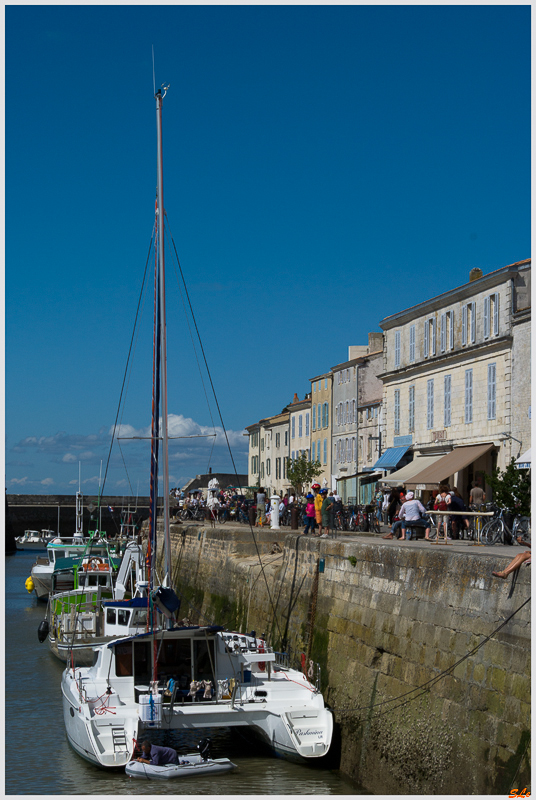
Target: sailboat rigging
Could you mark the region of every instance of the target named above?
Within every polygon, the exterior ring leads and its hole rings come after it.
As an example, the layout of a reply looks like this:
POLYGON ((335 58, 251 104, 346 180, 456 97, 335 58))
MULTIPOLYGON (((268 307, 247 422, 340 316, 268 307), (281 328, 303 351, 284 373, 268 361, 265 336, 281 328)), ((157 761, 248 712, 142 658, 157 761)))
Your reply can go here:
POLYGON ((131 761, 135 741, 142 731, 149 729, 185 729, 247 726, 281 755, 305 759, 321 757, 327 753, 331 744, 333 721, 331 713, 325 706, 318 685, 313 685, 303 673, 290 668, 254 631, 246 635, 228 631, 217 625, 200 626, 174 620, 179 603, 171 583, 171 538, 170 533, 166 334, 162 133, 162 103, 168 87, 164 86, 155 93, 157 128, 157 178, 153 340, 152 411, 151 424, 149 538, 146 555, 147 600, 148 622, 146 632, 121 636, 96 648, 92 667, 67 667, 62 677, 64 723, 70 744, 83 757, 102 768, 124 766, 131 761), (164 560, 162 580, 156 581, 158 485, 162 479, 163 505, 162 517, 164 560))

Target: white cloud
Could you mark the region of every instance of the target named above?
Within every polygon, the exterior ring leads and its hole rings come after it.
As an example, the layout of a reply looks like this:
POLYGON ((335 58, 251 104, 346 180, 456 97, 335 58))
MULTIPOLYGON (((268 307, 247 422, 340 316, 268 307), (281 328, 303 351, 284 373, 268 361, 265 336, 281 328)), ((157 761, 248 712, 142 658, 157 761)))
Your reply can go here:
POLYGON ((77 458, 74 454, 70 453, 67 453, 63 456, 62 461, 68 463, 76 462, 77 458))
POLYGON ((55 481, 51 478, 46 478, 41 481, 41 484, 44 486, 49 486, 55 483, 55 481))
POLYGON ((22 486, 28 483, 28 479, 29 481, 28 477, 18 479, 14 478, 7 481, 7 483, 11 484, 12 485, 18 485, 22 486))

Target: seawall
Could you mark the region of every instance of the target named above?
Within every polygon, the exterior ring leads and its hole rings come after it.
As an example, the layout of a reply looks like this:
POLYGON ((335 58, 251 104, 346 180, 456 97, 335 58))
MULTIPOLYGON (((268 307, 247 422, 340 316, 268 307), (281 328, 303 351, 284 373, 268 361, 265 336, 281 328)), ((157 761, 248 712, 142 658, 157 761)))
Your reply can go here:
POLYGON ((507 557, 496 548, 491 555, 466 544, 464 551, 416 542, 397 547, 366 536, 322 540, 290 534, 255 531, 263 565, 262 569, 248 528, 191 526, 172 526, 172 557, 174 581, 183 597, 180 615, 202 624, 215 622, 231 629, 265 631, 272 646, 290 651, 293 666, 298 666, 301 653, 321 665, 323 697, 332 708, 340 737, 340 769, 375 794, 501 794, 530 785, 530 601, 499 631, 493 632, 530 598, 530 567, 522 567, 514 584, 491 577, 492 570, 505 565, 518 549, 510 548, 507 557), (276 538, 283 552, 269 554, 276 538))

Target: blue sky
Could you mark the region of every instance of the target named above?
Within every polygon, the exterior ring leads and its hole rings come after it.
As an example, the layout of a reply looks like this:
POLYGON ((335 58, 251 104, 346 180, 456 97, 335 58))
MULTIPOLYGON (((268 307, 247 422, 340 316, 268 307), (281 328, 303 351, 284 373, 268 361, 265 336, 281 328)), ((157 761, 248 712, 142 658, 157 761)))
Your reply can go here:
MULTIPOLYGON (((77 484, 80 461, 84 492, 95 493, 102 462, 105 469, 154 217, 156 139, 151 47, 155 46, 156 82, 172 85, 164 102, 164 200, 171 230, 183 268, 238 470, 246 471, 247 440, 242 436, 243 427, 281 410, 297 392, 301 399, 309 388, 308 379, 347 359, 348 345, 363 344, 382 318, 467 281, 472 266, 489 271, 530 256, 530 6, 7 6, 6 11, 6 483, 9 493, 71 493, 77 484)), ((208 408, 172 263, 168 258, 169 411, 172 433, 179 436, 210 431, 219 424, 214 406, 208 408)), ((121 421, 127 431, 143 434, 150 422, 151 296, 146 295, 121 421)), ((174 440, 170 457, 171 485, 180 485, 199 472, 233 470, 221 433, 216 439, 174 440)), ((126 441, 113 449, 105 487, 106 494, 148 493, 148 445, 126 441)))

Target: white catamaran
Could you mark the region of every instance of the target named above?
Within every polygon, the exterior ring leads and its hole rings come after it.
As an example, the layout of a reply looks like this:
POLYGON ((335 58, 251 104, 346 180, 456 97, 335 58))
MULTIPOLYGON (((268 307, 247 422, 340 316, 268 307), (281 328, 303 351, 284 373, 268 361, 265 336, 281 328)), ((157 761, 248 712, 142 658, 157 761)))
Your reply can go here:
POLYGON ((333 720, 318 688, 303 673, 278 662, 278 656, 253 632, 247 635, 225 631, 219 626, 178 625, 173 616, 180 603, 171 586, 169 503, 164 268, 164 216, 162 166, 162 104, 166 89, 156 91, 157 142, 158 156, 157 183, 156 336, 151 443, 151 508, 147 557, 149 589, 146 602, 148 624, 146 632, 115 639, 94 649, 94 665, 87 667, 69 666, 62 675, 63 714, 69 743, 82 757, 101 767, 122 767, 131 761, 136 741, 145 729, 172 730, 245 726, 255 732, 281 756, 310 759, 325 756, 331 744, 333 720), (158 453, 161 448, 165 571, 161 586, 155 587, 155 570, 158 481, 158 453))

